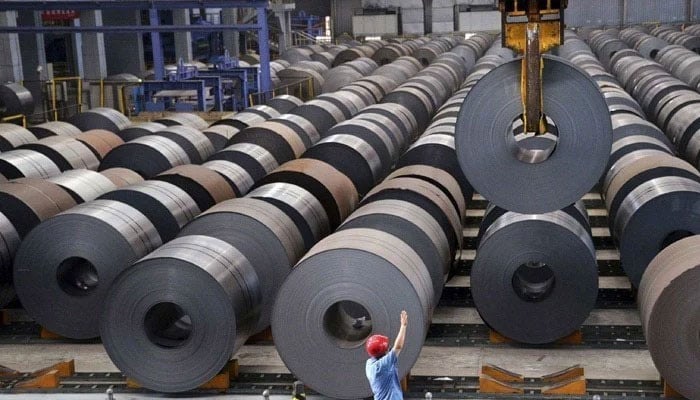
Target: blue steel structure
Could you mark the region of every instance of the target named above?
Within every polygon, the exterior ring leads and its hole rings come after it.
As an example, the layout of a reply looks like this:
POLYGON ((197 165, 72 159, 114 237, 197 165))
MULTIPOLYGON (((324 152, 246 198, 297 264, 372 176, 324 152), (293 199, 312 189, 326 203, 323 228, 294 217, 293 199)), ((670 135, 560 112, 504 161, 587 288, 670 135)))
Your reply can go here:
POLYGON ((150 32, 153 45, 153 62, 156 80, 161 82, 164 78, 164 60, 160 36, 160 32, 199 31, 205 32, 212 31, 234 30, 245 31, 258 30, 260 62, 260 91, 269 94, 272 90, 270 71, 269 29, 267 21, 267 11, 270 7, 269 0, 102 0, 63 0, 41 1, 1 0, 0 5, 0 11, 12 11, 29 10, 34 11, 64 9, 75 10, 92 10, 115 9, 148 10, 150 26, 99 26, 95 27, 75 26, 63 27, 19 26, 15 27, 5 26, 0 27, 0 33, 41 33, 92 32, 103 33, 126 32, 150 32), (158 10, 189 9, 194 8, 255 8, 257 12, 257 23, 253 24, 229 25, 191 25, 187 26, 159 25, 158 10))

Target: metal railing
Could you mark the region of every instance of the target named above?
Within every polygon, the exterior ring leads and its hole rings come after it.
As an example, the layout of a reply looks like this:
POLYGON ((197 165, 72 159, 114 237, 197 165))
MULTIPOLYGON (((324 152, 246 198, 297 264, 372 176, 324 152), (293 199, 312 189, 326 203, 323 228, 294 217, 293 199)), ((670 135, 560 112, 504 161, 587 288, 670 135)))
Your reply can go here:
POLYGON ((312 77, 304 79, 277 87, 271 91, 254 93, 249 94, 249 105, 251 106, 265 104, 268 99, 281 95, 292 95, 297 97, 304 101, 307 101, 315 97, 314 88, 314 83, 312 77))
POLYGON ((27 119, 25 115, 23 114, 18 114, 16 115, 8 116, 1 119, 0 121, 3 122, 10 122, 18 120, 22 120, 22 126, 26 128, 27 126, 27 119))

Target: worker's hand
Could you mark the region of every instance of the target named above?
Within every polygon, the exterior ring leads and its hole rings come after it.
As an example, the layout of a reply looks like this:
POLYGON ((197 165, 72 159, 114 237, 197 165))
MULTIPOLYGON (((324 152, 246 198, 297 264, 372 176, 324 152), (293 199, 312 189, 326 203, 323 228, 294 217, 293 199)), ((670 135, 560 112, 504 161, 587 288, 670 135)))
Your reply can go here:
POLYGON ((407 313, 406 311, 402 311, 401 314, 401 326, 407 326, 408 320, 407 313))

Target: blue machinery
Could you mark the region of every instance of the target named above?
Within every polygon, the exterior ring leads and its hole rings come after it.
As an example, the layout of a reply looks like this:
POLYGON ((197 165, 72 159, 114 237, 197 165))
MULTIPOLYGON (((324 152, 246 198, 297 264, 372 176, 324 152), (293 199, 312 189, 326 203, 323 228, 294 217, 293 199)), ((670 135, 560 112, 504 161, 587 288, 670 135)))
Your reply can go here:
POLYGON ((260 75, 257 79, 257 71, 253 74, 256 78, 250 78, 251 71, 239 68, 229 69, 218 69, 213 76, 200 71, 194 80, 178 80, 181 90, 201 90, 202 95, 198 99, 202 110, 206 110, 206 88, 213 84, 215 108, 219 108, 223 101, 221 90, 221 79, 234 77, 241 80, 246 85, 257 85, 256 90, 263 93, 271 93, 269 34, 267 19, 267 10, 271 4, 266 0, 89 0, 25 1, 15 0, 1 0, 0 11, 8 11, 29 10, 34 11, 64 9, 77 10, 119 9, 148 10, 150 25, 140 26, 58 26, 54 27, 34 26, 0 26, 0 33, 65 33, 80 32, 93 33, 150 32, 152 41, 155 82, 144 84, 144 91, 158 89, 158 84, 162 93, 165 83, 171 84, 175 83, 166 79, 164 60, 160 37, 160 32, 200 31, 204 32, 233 30, 258 32, 260 61, 260 75), (257 12, 257 22, 253 24, 225 25, 191 25, 185 26, 159 25, 158 10, 187 9, 193 8, 255 8, 257 12), (217 85, 216 78, 220 81, 217 85))
POLYGON ((195 66, 184 64, 181 59, 175 70, 167 71, 164 80, 145 81, 135 88, 133 95, 135 100, 136 112, 145 111, 161 111, 170 110, 187 112, 194 111, 207 111, 211 109, 216 111, 233 110, 240 110, 249 106, 248 94, 260 91, 261 85, 257 67, 239 67, 237 59, 230 58, 227 51, 224 56, 218 58, 214 64, 214 69, 208 70, 198 70, 195 66), (180 101, 190 99, 197 99, 196 104, 189 101, 180 101))

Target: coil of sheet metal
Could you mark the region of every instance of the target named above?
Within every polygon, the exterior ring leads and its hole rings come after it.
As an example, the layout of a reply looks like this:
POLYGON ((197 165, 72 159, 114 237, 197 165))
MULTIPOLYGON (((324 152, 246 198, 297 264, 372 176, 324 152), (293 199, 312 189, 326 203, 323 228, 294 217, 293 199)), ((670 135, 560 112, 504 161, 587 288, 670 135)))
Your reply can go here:
POLYGON ((116 133, 128 127, 131 123, 127 117, 118 111, 110 108, 99 107, 88 110, 75 115, 67 121, 82 131, 86 131, 94 129, 103 129, 111 132, 116 133))
POLYGON ((31 94, 31 92, 21 85, 16 83, 8 83, 0 85, 0 115, 7 117, 21 114, 26 115, 30 115, 34 113, 34 100, 31 94))
POLYGON ((696 378, 700 373, 700 354, 698 348, 698 338, 697 327, 700 320, 696 297, 700 281, 700 237, 692 236, 672 244, 659 253, 651 262, 645 272, 639 288, 638 303, 647 344, 654 364, 668 384, 687 398, 700 398, 700 383, 696 378))
POLYGON ((555 137, 545 135, 533 138, 515 134, 512 127, 522 114, 522 104, 520 95, 520 60, 506 62, 484 76, 471 90, 463 103, 457 124, 457 152, 462 169, 474 188, 486 198, 502 208, 521 213, 543 213, 558 210, 578 200, 595 185, 604 171, 612 144, 612 128, 606 104, 595 82, 577 67, 562 59, 545 56, 543 74, 544 112, 557 126, 548 133, 555 137), (580 107, 570 107, 571 93, 578 93, 584 104, 580 107), (491 88, 505 86, 511 89, 495 92, 491 88), (570 168, 569 165, 585 165, 585 168, 570 168), (585 133, 580 132, 581 125, 588 127, 585 133))

